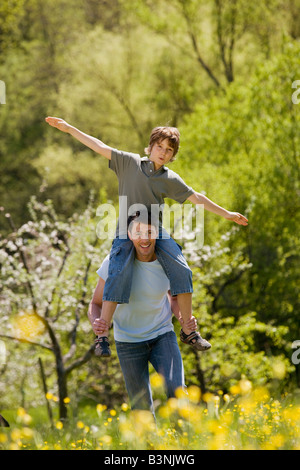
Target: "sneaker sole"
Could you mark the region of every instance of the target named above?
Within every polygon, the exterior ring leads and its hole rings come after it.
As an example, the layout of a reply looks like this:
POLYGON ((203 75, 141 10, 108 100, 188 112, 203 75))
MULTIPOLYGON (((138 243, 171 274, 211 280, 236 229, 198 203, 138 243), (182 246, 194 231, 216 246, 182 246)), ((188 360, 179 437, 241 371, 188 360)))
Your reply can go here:
POLYGON ((111 356, 111 352, 109 353, 102 353, 99 351, 95 350, 95 356, 98 357, 109 357, 111 356))

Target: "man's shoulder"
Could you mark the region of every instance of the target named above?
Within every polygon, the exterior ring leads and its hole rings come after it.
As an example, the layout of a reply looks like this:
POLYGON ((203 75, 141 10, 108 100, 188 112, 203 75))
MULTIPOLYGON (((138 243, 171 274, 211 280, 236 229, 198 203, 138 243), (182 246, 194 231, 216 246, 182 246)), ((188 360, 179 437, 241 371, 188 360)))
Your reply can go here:
POLYGON ((102 278, 105 282, 108 276, 109 258, 109 253, 104 259, 100 267, 97 271, 98 276, 102 278))

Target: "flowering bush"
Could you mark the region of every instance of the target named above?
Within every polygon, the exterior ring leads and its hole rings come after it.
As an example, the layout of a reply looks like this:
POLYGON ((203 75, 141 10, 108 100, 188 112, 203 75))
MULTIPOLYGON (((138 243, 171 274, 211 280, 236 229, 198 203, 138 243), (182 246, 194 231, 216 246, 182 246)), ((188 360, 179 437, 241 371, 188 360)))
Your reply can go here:
MULTIPOLYGON (((16 353, 17 361, 23 370, 30 367, 33 359, 37 365, 37 352, 43 355, 52 374, 56 371, 61 418, 66 417, 66 408, 64 400, 68 395, 67 378, 71 371, 88 361, 93 351, 92 338, 88 344, 84 340, 87 333, 91 333, 91 328, 87 318, 87 306, 91 297, 91 290, 95 283, 95 272, 109 248, 105 243, 100 244, 94 231, 92 202, 83 213, 64 222, 60 221, 49 201, 43 204, 32 198, 30 205, 31 220, 18 229, 15 229, 11 215, 5 214, 12 228, 11 234, 0 242, 0 267, 1 271, 0 292, 0 308, 2 314, 0 320, 0 337, 6 340, 8 363, 12 360, 14 352, 12 340, 26 343, 31 346, 27 350, 29 357, 25 353, 25 364, 20 354, 16 353), (52 353, 54 359, 49 362, 49 354, 45 355, 44 351, 52 353)), ((10 384, 15 388, 18 365, 11 367, 4 364, 6 384, 0 383, 1 395, 9 395, 10 384)))

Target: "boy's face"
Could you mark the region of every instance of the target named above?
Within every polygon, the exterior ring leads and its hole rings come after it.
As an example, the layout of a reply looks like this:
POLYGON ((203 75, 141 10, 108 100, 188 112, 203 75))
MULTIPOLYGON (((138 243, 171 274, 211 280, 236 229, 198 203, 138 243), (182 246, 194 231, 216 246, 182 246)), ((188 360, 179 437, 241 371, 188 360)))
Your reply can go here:
POLYGON ((162 165, 167 164, 173 156, 174 152, 174 150, 170 144, 168 139, 165 139, 154 143, 151 150, 151 155, 150 153, 149 159, 154 162, 155 170, 159 169, 162 165))

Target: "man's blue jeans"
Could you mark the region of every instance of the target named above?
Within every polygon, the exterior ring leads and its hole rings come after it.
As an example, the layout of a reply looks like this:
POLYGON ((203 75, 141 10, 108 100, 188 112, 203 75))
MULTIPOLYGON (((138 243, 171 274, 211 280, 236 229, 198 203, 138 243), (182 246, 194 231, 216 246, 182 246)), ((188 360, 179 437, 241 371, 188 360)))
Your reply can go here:
POLYGON ((151 410, 154 415, 152 395, 149 377, 149 363, 151 363, 156 371, 164 377, 167 397, 174 397, 177 388, 184 388, 184 373, 183 364, 175 333, 171 331, 154 338, 146 341, 132 343, 115 341, 118 357, 124 377, 127 390, 132 409, 142 409, 151 410))

